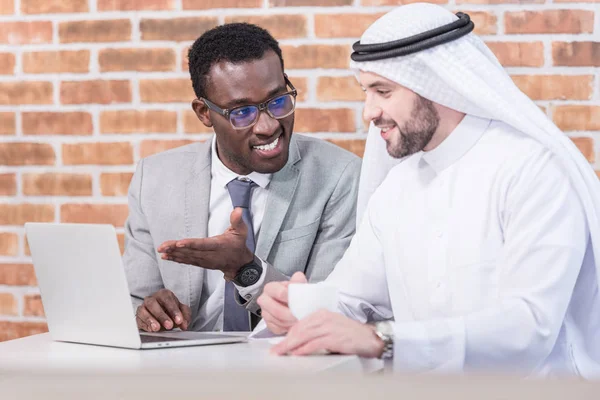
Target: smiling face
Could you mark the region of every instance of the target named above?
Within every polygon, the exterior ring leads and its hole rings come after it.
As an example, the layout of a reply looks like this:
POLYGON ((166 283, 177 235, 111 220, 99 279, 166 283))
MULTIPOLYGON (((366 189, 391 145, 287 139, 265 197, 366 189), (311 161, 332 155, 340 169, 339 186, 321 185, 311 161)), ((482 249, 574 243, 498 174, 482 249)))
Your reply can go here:
POLYGON ((386 142, 388 153, 395 158, 404 157, 426 149, 438 128, 440 121, 439 115, 433 103, 410 90, 394 82, 373 73, 360 71, 360 85, 366 93, 364 116, 365 120, 372 121, 377 127, 381 128, 381 135, 386 142))
MULTIPOLYGON (((255 125, 245 129, 238 130, 233 128, 228 118, 208 108, 202 101, 194 100, 193 107, 198 117, 205 125, 214 129, 217 142, 217 150, 220 160, 230 169, 239 174, 246 175, 251 172, 272 173, 279 171, 286 164, 289 153, 289 146, 294 124, 294 113, 284 118, 277 120, 268 115, 265 111, 261 112, 255 125)), ((288 91, 279 57, 272 51, 266 51, 263 58, 235 64, 224 60, 211 66, 206 85, 206 98, 222 109, 230 109, 241 106, 259 104, 288 91)))

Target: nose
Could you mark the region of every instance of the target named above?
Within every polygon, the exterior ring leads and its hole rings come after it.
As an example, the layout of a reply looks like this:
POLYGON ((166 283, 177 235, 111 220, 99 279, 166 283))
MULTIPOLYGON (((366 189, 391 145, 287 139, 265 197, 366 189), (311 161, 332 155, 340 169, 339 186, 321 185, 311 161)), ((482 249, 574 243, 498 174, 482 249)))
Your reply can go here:
POLYGON ((270 116, 267 112, 261 111, 259 114, 258 119, 256 123, 253 127, 253 130, 256 135, 269 136, 273 135, 278 130, 279 126, 279 122, 275 119, 270 116))
POLYGON ((382 109, 374 103, 374 101, 368 97, 365 101, 365 103, 363 111, 363 116, 364 120, 369 122, 374 120, 380 117, 382 113, 382 109))

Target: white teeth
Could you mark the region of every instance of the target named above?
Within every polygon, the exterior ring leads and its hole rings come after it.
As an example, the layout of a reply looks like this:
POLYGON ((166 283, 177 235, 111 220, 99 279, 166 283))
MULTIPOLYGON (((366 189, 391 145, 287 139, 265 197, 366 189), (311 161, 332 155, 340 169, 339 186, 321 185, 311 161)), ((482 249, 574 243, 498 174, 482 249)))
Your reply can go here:
POLYGON ((252 148, 259 150, 266 151, 270 151, 276 148, 277 145, 279 140, 279 137, 276 139, 271 143, 266 145, 259 146, 255 146, 252 148))
POLYGON ((381 128, 381 130, 384 134, 385 133, 390 130, 394 128, 394 126, 389 127, 381 128))

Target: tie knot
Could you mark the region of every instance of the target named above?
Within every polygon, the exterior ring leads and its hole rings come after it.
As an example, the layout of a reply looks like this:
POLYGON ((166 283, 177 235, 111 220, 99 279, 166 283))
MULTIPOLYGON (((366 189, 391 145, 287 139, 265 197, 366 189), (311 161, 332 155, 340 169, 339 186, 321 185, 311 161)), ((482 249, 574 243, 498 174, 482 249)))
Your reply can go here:
POLYGON ((250 180, 244 180, 234 179, 227 184, 227 186, 232 202, 233 207, 240 207, 250 209, 250 202, 252 187, 256 184, 250 180))

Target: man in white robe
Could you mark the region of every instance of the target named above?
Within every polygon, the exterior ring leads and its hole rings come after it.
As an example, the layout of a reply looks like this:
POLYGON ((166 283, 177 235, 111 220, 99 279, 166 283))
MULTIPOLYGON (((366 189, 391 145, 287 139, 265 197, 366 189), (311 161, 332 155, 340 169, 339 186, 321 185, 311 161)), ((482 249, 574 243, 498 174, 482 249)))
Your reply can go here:
MULTIPOLYGON (((363 164, 359 202, 360 226, 347 252, 325 283, 335 285, 340 289, 339 314, 320 311, 298 322, 287 308, 287 283, 269 283, 259 301, 264 319, 271 332, 288 336, 272 350, 278 354, 309 354, 323 350, 369 357, 392 356, 395 370, 450 372, 501 371, 526 375, 577 375, 589 378, 600 376, 600 299, 598 293, 598 268, 594 253, 600 250, 598 215, 600 211, 600 187, 591 168, 577 149, 514 84, 481 40, 472 34, 405 56, 351 63, 366 94, 364 117, 372 122, 363 164), (391 338, 384 335, 378 327, 388 325, 391 338)), ((456 21, 457 17, 441 7, 428 4, 413 4, 397 8, 376 21, 361 38, 361 44, 388 43, 426 32, 456 21)), ((303 276, 296 274, 291 282, 303 282, 303 276)))

